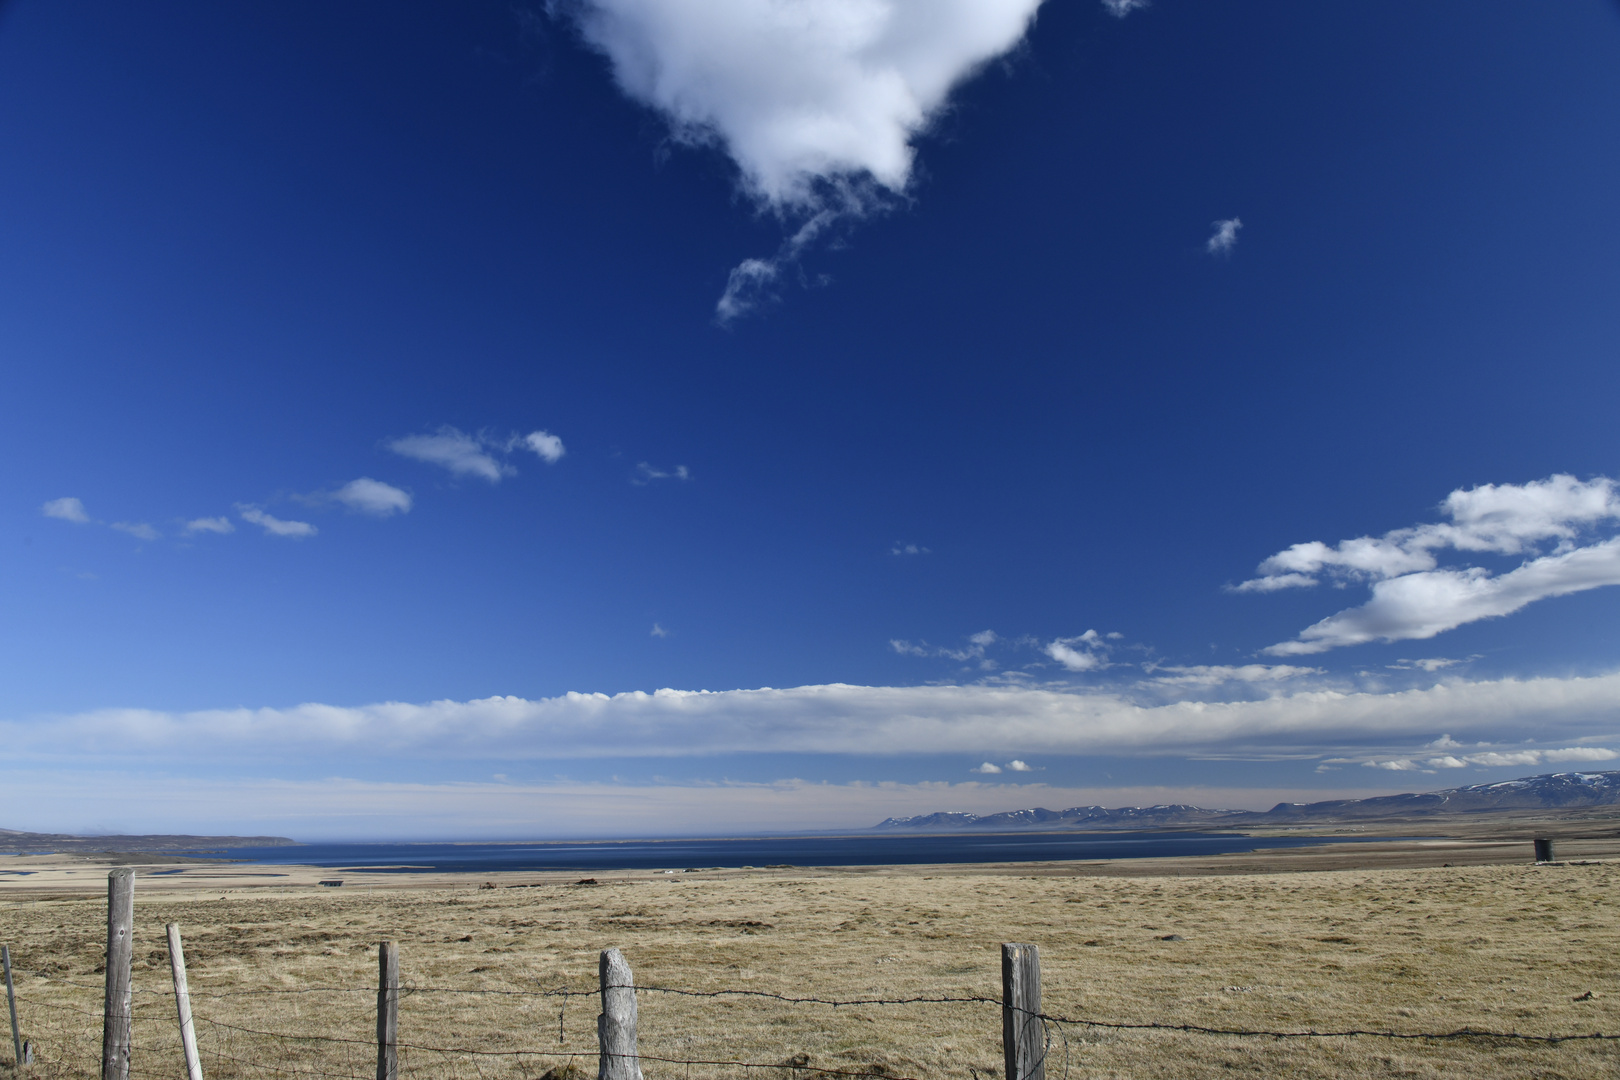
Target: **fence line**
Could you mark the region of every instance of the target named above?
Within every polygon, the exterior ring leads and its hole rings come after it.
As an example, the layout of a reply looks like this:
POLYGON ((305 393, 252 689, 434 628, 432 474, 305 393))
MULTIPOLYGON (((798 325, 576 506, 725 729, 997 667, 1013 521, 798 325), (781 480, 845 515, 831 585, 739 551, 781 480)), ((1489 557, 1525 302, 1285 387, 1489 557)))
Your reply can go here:
MULTIPOLYGON (((1620 1034, 1590 1033, 1536 1034, 1465 1027, 1448 1031, 1398 1031, 1367 1028, 1269 1030, 1159 1021, 1131 1022, 1061 1014, 1042 1010, 1039 949, 1030 943, 1002 945, 1002 996, 956 995, 835 998, 726 987, 710 990, 635 984, 629 966, 616 948, 602 952, 597 991, 564 987, 517 990, 414 985, 400 978, 399 952, 391 941, 380 944, 377 987, 315 986, 187 993, 178 925, 168 925, 174 991, 132 986, 133 882, 129 869, 109 874, 107 963, 103 988, 66 979, 41 978, 49 984, 105 993, 101 1013, 67 1004, 29 1000, 26 1005, 103 1021, 102 1080, 129 1080, 131 1053, 160 1054, 184 1052, 187 1080, 204 1080, 200 1054, 220 1065, 227 1062, 293 1076, 364 1080, 354 1058, 361 1047, 376 1051, 377 1080, 397 1080, 406 1054, 431 1054, 470 1060, 476 1069, 478 1059, 597 1059, 606 1080, 641 1080, 639 1062, 752 1070, 771 1069, 826 1076, 918 1080, 873 1066, 863 1070, 815 1066, 802 1053, 783 1063, 641 1054, 636 1037, 637 1002, 643 993, 705 999, 731 997, 834 1009, 942 1005, 992 1006, 1001 1009, 1005 1080, 1044 1080, 1055 1033, 1062 1046, 1063 1077, 1069 1075, 1071 1051, 1067 1028, 1168 1032, 1225 1037, 1281 1040, 1362 1038, 1435 1042, 1477 1040, 1534 1045, 1620 1041, 1620 1034), (401 1040, 397 1008, 402 998, 431 994, 562 1000, 602 996, 595 1050, 565 1049, 564 1012, 559 1012, 558 1047, 549 1049, 429 1045, 401 1040), (188 1000, 218 1001, 276 995, 367 994, 376 992, 376 1039, 264 1030, 188 1011, 188 1000), (324 1071, 330 1061, 277 1063, 232 1054, 234 1034, 290 1046, 346 1048, 348 1073, 324 1071), (167 1021, 180 1020, 174 1043, 134 1042, 134 1021, 158 1021, 165 998, 176 1008, 167 1021), (199 1048, 193 1033, 199 1023, 218 1036, 199 1048)), ((26 1046, 14 1027, 14 1044, 26 1046)), ((17 1050, 18 1066, 28 1062, 17 1050)))

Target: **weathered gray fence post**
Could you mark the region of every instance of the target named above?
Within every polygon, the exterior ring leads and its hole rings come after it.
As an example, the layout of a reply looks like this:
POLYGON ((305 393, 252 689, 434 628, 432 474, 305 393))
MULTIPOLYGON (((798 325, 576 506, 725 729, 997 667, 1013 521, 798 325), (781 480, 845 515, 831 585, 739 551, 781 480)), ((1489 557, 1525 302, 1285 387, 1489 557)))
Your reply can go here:
POLYGON ((1003 943, 1002 948, 1003 1019, 1003 1036, 1005 1080, 1045 1080, 1044 1070, 1045 1044, 1043 1021, 1039 1018, 1041 1007, 1041 983, 1038 947, 1032 944, 1003 943))
POLYGON ((22 1041, 21 1041, 14 993, 9 946, 0 946, 0 961, 3 961, 4 977, 14 1050, 14 1065, 19 1068, 26 1064, 22 1041))
POLYGON ((191 1009, 182 941, 178 924, 170 923, 165 925, 184 1056, 188 1080, 203 1080, 191 1009))
POLYGON ((599 965, 602 1011, 598 1019, 599 1049, 599 1080, 642 1080, 637 1045, 637 1008, 632 971, 619 950, 615 948, 602 951, 599 965))
POLYGON ((377 1080, 397 1080, 398 1074, 397 1039, 398 1027, 399 971, 397 946, 391 940, 379 944, 379 979, 377 999, 377 1080))
POLYGON ((1535 861, 1539 863, 1549 863, 1554 861, 1554 844, 1551 838, 1536 838, 1534 841, 1535 861))
POLYGON ((105 964, 104 1034, 102 1058, 102 1080, 128 1080, 132 1031, 131 1003, 132 989, 131 963, 132 953, 134 870, 120 867, 110 872, 108 879, 107 940, 105 964))

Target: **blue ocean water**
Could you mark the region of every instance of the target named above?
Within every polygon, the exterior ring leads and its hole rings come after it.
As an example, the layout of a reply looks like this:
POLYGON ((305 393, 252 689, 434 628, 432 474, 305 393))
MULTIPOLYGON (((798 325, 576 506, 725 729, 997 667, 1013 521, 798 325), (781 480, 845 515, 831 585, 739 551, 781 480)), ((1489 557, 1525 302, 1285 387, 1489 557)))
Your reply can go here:
POLYGON ((319 843, 275 847, 227 849, 226 856, 254 863, 314 865, 325 868, 405 873, 439 871, 470 872, 564 870, 568 871, 692 869, 781 866, 809 867, 1063 861, 1222 854, 1255 850, 1385 839, 1380 837, 1250 837, 1226 833, 990 833, 982 834, 836 836, 513 843, 319 843))

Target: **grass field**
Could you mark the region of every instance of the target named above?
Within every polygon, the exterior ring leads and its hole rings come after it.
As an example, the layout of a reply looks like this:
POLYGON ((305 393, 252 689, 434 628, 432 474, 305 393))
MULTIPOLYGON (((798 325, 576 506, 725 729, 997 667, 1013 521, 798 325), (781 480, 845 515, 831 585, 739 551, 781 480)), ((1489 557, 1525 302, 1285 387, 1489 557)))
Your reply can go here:
MULTIPOLYGON (((1620 864, 1377 869, 1192 877, 1135 877, 906 872, 604 877, 601 884, 354 890, 159 891, 162 878, 142 878, 137 888, 134 1077, 182 1076, 162 925, 182 924, 207 1076, 372 1075, 376 942, 399 941, 405 984, 399 1039, 408 1046, 487 1051, 489 1056, 405 1048, 404 1075, 494 1080, 539 1076, 572 1060, 594 1075, 595 999, 533 996, 535 990, 595 991, 598 949, 622 947, 641 985, 708 991, 739 989, 824 998, 999 995, 999 942, 1028 940, 1041 946, 1046 1012, 1074 1018, 1278 1030, 1367 1028, 1414 1033, 1476 1028, 1537 1034, 1620 1032, 1620 864)), ((831 1006, 649 992, 640 994, 641 1052, 654 1057, 782 1065, 768 1070, 644 1061, 647 1078, 791 1077, 793 1064, 894 1076, 987 1080, 1001 1075, 998 1008, 984 1004, 831 1006)), ((1620 1044, 1212 1036, 1065 1025, 1054 1030, 1048 1077, 1566 1077, 1574 1080, 1620 1075, 1620 1044)), ((10 893, 0 908, 0 938, 12 946, 24 1033, 36 1042, 38 1078, 95 1075, 99 1056, 104 903, 100 896, 30 900, 10 893)))

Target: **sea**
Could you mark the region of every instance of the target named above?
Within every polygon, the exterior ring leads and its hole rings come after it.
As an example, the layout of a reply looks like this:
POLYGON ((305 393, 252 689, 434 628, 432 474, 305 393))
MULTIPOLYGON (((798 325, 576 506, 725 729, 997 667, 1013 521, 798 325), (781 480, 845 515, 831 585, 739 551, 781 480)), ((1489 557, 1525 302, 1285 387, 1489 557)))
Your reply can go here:
POLYGON ((1180 856, 1204 856, 1313 845, 1364 842, 1386 837, 1253 837, 1227 833, 1110 832, 1106 833, 981 833, 630 840, 513 843, 488 842, 309 843, 290 846, 229 848, 224 857, 258 865, 312 865, 328 869, 391 873, 533 871, 591 872, 612 870, 693 871, 716 869, 1074 861, 1180 856))

